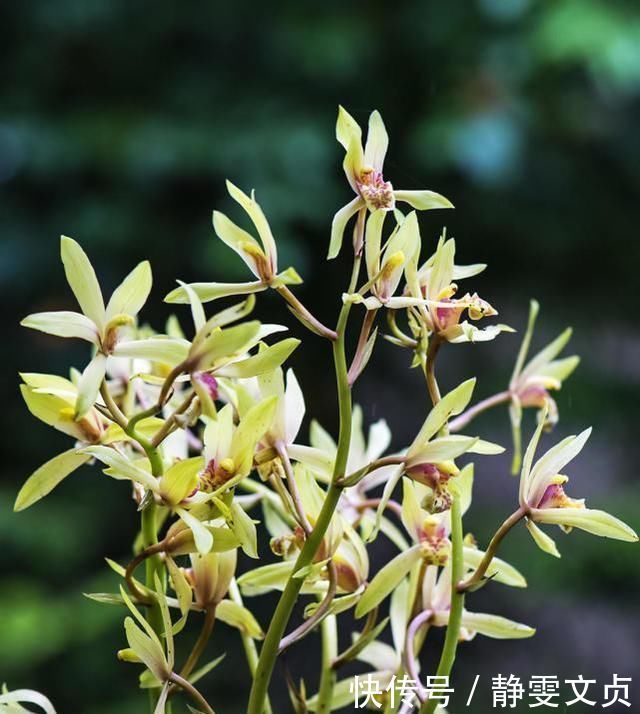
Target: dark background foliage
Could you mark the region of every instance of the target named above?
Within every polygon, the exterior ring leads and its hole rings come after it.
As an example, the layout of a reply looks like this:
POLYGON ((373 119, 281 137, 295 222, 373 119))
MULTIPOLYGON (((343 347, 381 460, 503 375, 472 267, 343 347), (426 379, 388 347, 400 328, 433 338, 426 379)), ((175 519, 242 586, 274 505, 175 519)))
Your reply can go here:
MULTIPOLYGON (((281 247, 283 265, 294 264, 306 280, 299 292, 324 320, 333 321, 345 283, 345 263, 324 263, 331 216, 351 196, 340 170, 341 152, 333 137, 337 104, 344 103, 363 124, 372 108, 381 109, 392 139, 386 172, 396 187, 436 189, 454 200, 456 211, 423 216, 424 250, 432 250, 443 223, 457 239, 461 262, 488 261, 489 269, 472 286, 499 308, 503 320, 521 330, 532 295, 543 303, 536 346, 571 324, 577 329, 571 346, 584 360, 561 394, 558 438, 593 423, 598 427, 586 451, 570 468, 573 493, 618 514, 638 529, 637 403, 640 392, 637 268, 640 251, 636 233, 640 179, 640 141, 636 117, 640 102, 640 11, 636 2, 594 0, 359 3, 132 3, 119 0, 5 3, 0 11, 2 95, 0 99, 0 286, 3 308, 2 453, 0 491, 0 678, 11 686, 46 690, 63 714, 125 714, 143 711, 144 701, 136 691, 136 668, 116 662, 115 651, 123 645, 122 612, 85 600, 80 593, 114 587, 102 557, 126 561, 137 522, 125 489, 87 468, 30 511, 16 516, 10 511, 18 486, 32 470, 62 447, 66 440, 33 420, 19 400, 17 370, 62 372, 86 359, 84 346, 27 333, 16 326, 20 317, 37 310, 74 307, 58 257, 60 233, 78 238, 92 257, 107 293, 139 259, 150 258, 154 272, 153 300, 142 316, 160 329, 169 312, 160 300, 177 279, 246 279, 245 267, 212 236, 211 208, 236 212, 224 190, 225 176, 246 189, 255 187, 281 247)), ((462 648, 457 673, 461 711, 474 674, 481 673, 485 697, 496 674, 597 677, 596 700, 613 672, 632 675, 638 659, 638 550, 576 533, 559 539, 564 558, 558 562, 538 552, 522 531, 506 544, 505 555, 523 570, 532 585, 525 593, 494 586, 473 597, 473 609, 487 608, 539 627, 534 641, 496 643, 479 638, 462 648)), ((368 421, 387 416, 398 447, 408 442, 428 407, 423 384, 404 354, 383 343, 356 391, 368 421)), ((445 388, 478 373, 480 398, 505 387, 520 338, 506 334, 490 345, 454 346, 442 354, 441 377, 445 388)), ((484 544, 513 502, 515 490, 506 458, 485 459, 477 466, 476 505, 467 525, 484 544)), ((308 411, 335 432, 336 420, 329 351, 312 335, 292 360, 307 395, 308 411)), ((220 625, 210 648, 211 657, 227 650, 229 656, 204 687, 222 713, 243 711, 248 682, 235 633, 220 625)), ((317 678, 316 636, 287 659, 294 676, 305 675, 312 691, 317 678)), ((507 414, 498 411, 476 424, 488 437, 508 444, 507 414)), ((289 319, 274 295, 260 300, 259 315, 289 319)), ((279 712, 287 708, 280 671, 274 688, 279 712)), ((255 611, 265 624, 274 601, 266 597, 255 611)))

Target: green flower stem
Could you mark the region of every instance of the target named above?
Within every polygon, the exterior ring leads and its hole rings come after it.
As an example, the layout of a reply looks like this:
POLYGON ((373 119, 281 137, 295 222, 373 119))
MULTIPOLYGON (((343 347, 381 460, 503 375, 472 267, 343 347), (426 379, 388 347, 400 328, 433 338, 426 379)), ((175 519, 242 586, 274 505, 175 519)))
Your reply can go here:
POLYGON ((212 633, 215 621, 215 606, 211 606, 206 609, 202 628, 197 640, 182 669, 179 675, 186 679, 193 671, 203 653, 212 633))
POLYGON ((526 516, 524 508, 519 508, 508 518, 503 523, 494 535, 488 547, 482 560, 473 574, 467 580, 459 582, 457 585, 458 592, 463 592, 473 588, 481 582, 485 574, 497 552, 502 541, 509 531, 526 516))
MULTIPOLYGON (((336 330, 338 337, 332 343, 337 383, 340 424, 338 444, 332 480, 325 497, 323 505, 313 530, 305 542, 297 558, 292 574, 309 565, 312 561, 322 541, 339 501, 343 488, 338 482, 345 474, 351 436, 352 420, 352 407, 350 386, 348 380, 345 347, 345 333, 351 305, 346 302, 341 309, 336 330)), ((248 703, 247 714, 262 714, 280 643, 303 583, 303 579, 290 577, 285 586, 269 626, 260 654, 248 703)), ((354 292, 360 268, 360 258, 355 258, 350 284, 349 292, 354 292)))
POLYGON ((215 712, 202 695, 191 683, 176 673, 172 673, 169 678, 170 681, 178 686, 190 696, 193 701, 204 714, 215 714, 215 712))
MULTIPOLYGON (((442 677, 448 677, 451 672, 455 659, 459 636, 465 597, 464 593, 458 592, 458 585, 464 573, 462 513, 459 494, 454 493, 451 508, 451 523, 452 527, 451 538, 452 543, 451 560, 452 567, 451 594, 451 603, 448 624, 443 648, 436 675, 442 677)), ((433 714, 439 702, 435 699, 427 699, 420 708, 420 714, 433 714)))
POLYGON ((322 648, 322 669, 318 697, 318 702, 316 710, 317 714, 329 714, 332 709, 333 690, 336 682, 336 671, 332 666, 334 660, 337 656, 338 652, 337 620, 335 615, 329 615, 321 622, 322 648))
MULTIPOLYGON (((257 668, 258 658, 258 654, 255 640, 247 634, 244 630, 240 630, 240 634, 246 658, 250 673, 253 677, 257 668)), ((243 607, 243 600, 235 578, 233 578, 230 584, 229 591, 229 596, 232 601, 243 607)), ((273 714, 268 696, 263 707, 263 714, 273 714)))
POLYGON ((435 374, 435 360, 441 344, 440 339, 434 335, 430 341, 426 358, 425 373, 429 395, 434 405, 439 402, 441 397, 435 374))

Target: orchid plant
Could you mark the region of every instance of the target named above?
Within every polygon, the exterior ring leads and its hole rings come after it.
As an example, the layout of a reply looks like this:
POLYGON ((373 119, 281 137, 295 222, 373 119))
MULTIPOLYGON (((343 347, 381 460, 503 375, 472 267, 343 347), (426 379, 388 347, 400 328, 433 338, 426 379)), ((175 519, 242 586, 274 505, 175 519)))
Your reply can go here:
MULTIPOLYGON (((35 470, 17 495, 15 511, 32 507, 81 466, 89 463, 112 479, 125 482, 122 513, 141 520, 129 563, 108 562, 121 582, 113 592, 89 594, 93 600, 123 609, 123 646, 117 657, 138 668, 139 686, 147 691, 151 713, 170 712, 177 698, 186 697, 192 712, 215 712, 198 687, 201 680, 218 676, 222 658, 204 662, 210 639, 229 636, 213 624, 219 621, 236 630, 245 651, 250 685, 247 714, 271 714, 270 685, 277 657, 320 630, 322 643, 317 687, 286 678, 293 709, 299 713, 336 711, 353 704, 355 694, 339 671, 347 662, 363 662, 383 688, 397 676, 416 680, 415 700, 383 704, 388 714, 416 706, 422 714, 431 714, 439 708, 421 680, 420 656, 431 646, 430 629, 447 629, 436 676, 451 676, 457 647, 477 634, 498 639, 531 637, 534 628, 508 619, 508 613, 478 613, 466 607, 481 586, 525 588, 525 576, 496 555, 501 542, 511 529, 523 522, 539 548, 559 558, 555 542, 540 526, 554 525, 630 542, 639 540, 627 524, 566 495, 564 468, 586 444, 590 431, 567 437, 540 456, 541 433, 557 425, 558 410, 551 396, 577 367, 578 357, 559 357, 570 336, 568 330, 526 362, 539 305, 534 301, 513 373, 506 390, 470 407, 476 380, 469 379, 442 395, 435 371, 440 350, 463 349, 462 343, 489 341, 512 329, 499 323, 477 326, 498 312, 474 292, 458 293, 458 281, 473 278, 485 265, 455 265, 455 241, 443 234, 433 247, 420 236, 419 211, 452 208, 450 201, 433 191, 395 190, 382 171, 389 140, 380 113, 372 112, 365 147, 358 122, 340 107, 336 134, 345 151, 344 170, 356 197, 336 213, 331 230, 329 260, 342 252, 350 223, 352 271, 334 328, 325 326, 290 289, 302 281, 293 267, 279 272, 276 241, 257 198, 227 182, 228 192, 253 226, 249 232, 218 211, 213 214, 214 233, 244 261, 254 278, 245 283, 179 282, 164 300, 190 308, 186 328, 173 316, 159 332, 139 319, 152 286, 151 267, 143 261, 125 278, 105 305, 96 273, 79 243, 63 236, 60 251, 67 279, 80 310, 29 315, 21 324, 57 337, 84 339, 93 349, 87 365, 64 376, 24 372, 21 389, 28 410, 39 420, 70 437, 71 446, 35 470), (378 333, 409 355, 409 361, 426 379, 424 418, 407 448, 389 452, 391 431, 383 419, 364 429, 362 409, 352 403, 356 383, 374 353, 378 333), (513 486, 514 509, 484 550, 463 527, 463 516, 472 505, 473 467, 469 455, 483 459, 505 451, 468 428, 475 416, 506 403, 513 428, 515 472, 520 472, 520 490, 513 486), (302 424, 308 411, 303 387, 285 363, 301 341, 281 335, 287 328, 250 319, 257 293, 272 289, 285 300, 294 316, 333 351, 340 428, 336 439, 313 419, 306 440, 302 424), (274 590, 281 594, 269 623, 259 623, 247 603, 274 590), (538 425, 522 459, 520 445, 523 409, 538 409, 538 425), (372 568, 369 553, 380 537, 398 552, 380 567, 372 568), (346 643, 338 634, 342 616, 362 624, 346 643), (195 642, 183 642, 185 624, 195 618, 202 628, 195 642), (208 304, 241 295, 240 302, 210 311, 208 304), (293 608, 301 598, 306 604, 301 622, 292 623, 293 608), (353 321, 360 325, 350 359, 348 335, 353 321)), ((21 712, 32 703, 51 714, 54 708, 44 696, 28 690, 0 693, 0 711, 21 712)))

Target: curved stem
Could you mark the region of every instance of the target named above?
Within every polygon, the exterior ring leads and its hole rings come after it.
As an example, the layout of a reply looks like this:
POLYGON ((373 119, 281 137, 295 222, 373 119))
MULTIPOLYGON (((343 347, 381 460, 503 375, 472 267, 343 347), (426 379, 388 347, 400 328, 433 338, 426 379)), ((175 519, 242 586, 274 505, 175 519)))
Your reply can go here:
POLYGON ((215 714, 215 712, 200 692, 189 682, 178 674, 173 672, 168 679, 185 691, 198 706, 204 714, 215 714))
POLYGON ((505 391, 498 393, 479 402, 475 405, 471 407, 454 419, 449 422, 449 428, 451 432, 456 432, 461 430, 477 416, 483 412, 495 406, 508 402, 511 398, 511 394, 507 389, 505 391))
MULTIPOLYGON (((448 622, 444 644, 436 675, 440 677, 448 677, 451 672, 455 658, 460 631, 465 594, 458 592, 457 585, 464 573, 463 539, 462 516, 460 500, 460 496, 456 493, 453 498, 451 509, 451 524, 452 528, 451 537, 452 544, 451 557, 451 603, 448 622)), ((420 708, 420 714, 433 714, 439 702, 435 699, 427 699, 420 708)))
POLYGON ((146 548, 137 555, 134 558, 127 566, 125 573, 125 580, 129 590, 136 598, 139 602, 148 606, 154 602, 152 594, 148 591, 143 591, 136 582, 134 576, 135 571, 138 566, 152 556, 163 551, 164 547, 164 543, 158 543, 154 545, 146 548))
POLYGON ((509 531, 526 516, 524 508, 518 508, 512 515, 507 518, 494 535, 488 547, 482 560, 473 574, 467 580, 457 583, 457 590, 462 593, 472 588, 480 583, 485 575, 487 570, 496 554, 500 544, 509 531))
MULTIPOLYGON (((313 530, 306 540, 297 558, 292 574, 311 563, 320 545, 340 499, 342 488, 338 483, 345 473, 351 436, 352 416, 352 408, 350 388, 348 381, 345 348, 345 333, 351 305, 347 303, 342 305, 336 330, 337 338, 332 344, 336 375, 340 423, 338 445, 331 483, 326 493, 324 502, 313 530)), ((290 577, 282 593, 268 629, 261 651, 249 699, 247 714, 262 714, 281 639, 303 583, 303 579, 290 577)), ((349 291, 354 291, 360 269, 360 258, 355 258, 349 291)))
POLYGON ((345 487, 349 487, 357 485, 364 477, 376 470, 385 466, 392 465, 399 465, 405 462, 407 457, 400 455, 390 455, 375 460, 363 468, 356 471, 341 479, 340 484, 345 487))
POLYGON ((434 405, 439 402, 441 397, 435 374, 435 359, 439 350, 441 343, 440 339, 434 335, 430 340, 426 359, 425 370, 425 374, 427 382, 427 387, 431 400, 434 405))
POLYGON ((309 329, 315 334, 333 341, 337 339, 337 333, 326 326, 316 318, 312 314, 291 291, 288 287, 283 285, 275 289, 285 300, 290 307, 293 314, 309 329))
POLYGON ((362 372, 366 348, 371 330, 375 321, 378 310, 366 310, 361 329, 355 354, 348 371, 348 380, 350 385, 353 385, 362 372))
POLYGON ((376 624, 379 612, 379 608, 375 607, 369 613, 363 629, 353 643, 346 649, 335 657, 330 665, 335 671, 348 662, 355 658, 363 649, 367 642, 367 636, 372 631, 376 624))
POLYGON ((281 640, 278 652, 279 654, 311 632, 316 625, 323 620, 332 603, 336 593, 337 587, 337 573, 335 567, 330 560, 328 564, 329 578, 329 584, 327 592, 315 612, 302 624, 281 640))
POLYGON ((293 470, 285 445, 281 442, 275 445, 277 451, 283 464, 286 476, 292 503, 299 524, 302 528, 307 536, 311 533, 312 527, 307 518, 293 470))
POLYGON ((428 624, 433 615, 433 611, 428 609, 421 612, 412 620, 407 630, 405 644, 405 660, 407 672, 411 678, 416 684, 416 694, 421 702, 426 698, 425 692, 425 688, 420 679, 419 675, 414 646, 414 640, 418 631, 423 625, 428 624))

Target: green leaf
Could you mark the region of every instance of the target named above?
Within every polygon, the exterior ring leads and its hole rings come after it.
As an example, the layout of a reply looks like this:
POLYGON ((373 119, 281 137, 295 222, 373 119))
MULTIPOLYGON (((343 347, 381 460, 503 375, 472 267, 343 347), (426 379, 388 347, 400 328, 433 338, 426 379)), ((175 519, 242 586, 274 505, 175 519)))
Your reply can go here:
POLYGON ((116 289, 109 300, 106 310, 106 321, 108 322, 119 315, 136 316, 147 300, 152 286, 152 275, 149 261, 143 261, 136 266, 116 289))
POLYGON ((19 492, 14 505, 14 511, 21 511, 29 507, 49 493, 70 474, 91 458, 88 454, 79 452, 74 448, 56 456, 38 468, 27 480, 19 492))
POLYGON ((237 603, 227 599, 223 599, 216 607, 216 618, 227 624, 240 630, 253 639, 262 639, 264 636, 264 632, 255 618, 247 608, 237 603))
POLYGON ((411 569, 415 563, 421 559, 421 549, 419 545, 412 547, 408 550, 399 554, 390 561, 380 570, 369 584, 356 608, 355 614, 357 618, 364 616, 386 598, 398 585, 411 569))
POLYGON ((32 314, 23 319, 20 324, 25 327, 33 329, 52 335, 67 338, 79 338, 97 345, 99 341, 99 335, 96 326, 92 320, 80 313, 69 311, 55 311, 53 312, 44 312, 32 314))

